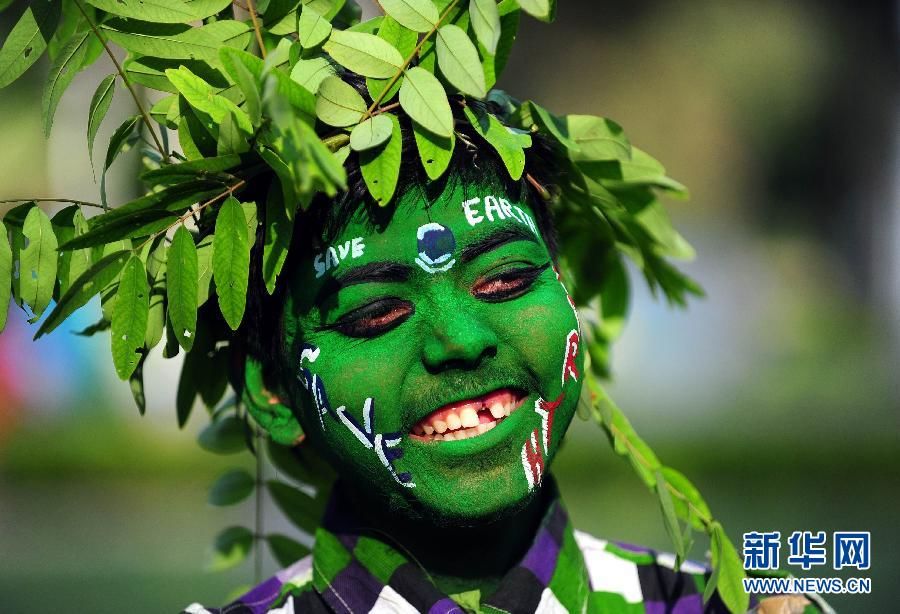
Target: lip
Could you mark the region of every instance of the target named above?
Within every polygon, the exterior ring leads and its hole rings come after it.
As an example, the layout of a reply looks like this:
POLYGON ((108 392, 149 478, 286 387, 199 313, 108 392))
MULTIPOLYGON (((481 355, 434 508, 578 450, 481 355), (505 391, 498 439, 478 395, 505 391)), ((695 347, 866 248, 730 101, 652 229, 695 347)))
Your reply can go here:
POLYGON ((433 411, 421 419, 409 430, 409 439, 429 445, 449 446, 483 437, 494 429, 500 426, 524 405, 528 395, 520 389, 509 387, 501 387, 479 396, 455 401, 444 405, 433 411))

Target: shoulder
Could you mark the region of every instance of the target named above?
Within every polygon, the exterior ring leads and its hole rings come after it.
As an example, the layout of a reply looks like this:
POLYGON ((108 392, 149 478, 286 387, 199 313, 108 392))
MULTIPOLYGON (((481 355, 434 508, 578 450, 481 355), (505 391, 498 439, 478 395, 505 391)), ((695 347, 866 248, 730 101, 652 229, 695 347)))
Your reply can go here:
POLYGON ((277 573, 229 604, 218 608, 212 608, 196 603, 185 608, 181 614, 292 614, 296 612, 313 612, 326 611, 317 594, 312 588, 313 556, 309 555, 277 573))
MULTIPOLYGON (((623 543, 600 539, 580 531, 575 531, 575 539, 583 556, 591 587, 589 611, 615 611, 641 613, 647 611, 675 611, 686 614, 729 614, 728 610, 716 592, 707 604, 703 604, 703 593, 712 572, 711 567, 704 563, 687 560, 676 571, 674 554, 623 543)), ((761 614, 804 614, 833 611, 818 595, 808 594, 752 594, 751 599, 751 612, 761 614)))
POLYGON ((583 556, 591 588, 591 611, 620 610, 627 612, 630 605, 637 612, 641 612, 652 604, 660 606, 660 612, 673 608, 680 612, 727 612, 716 596, 704 607, 702 595, 711 571, 708 566, 694 561, 684 561, 676 572, 674 555, 628 544, 600 539, 580 531, 575 531, 575 538, 583 556))

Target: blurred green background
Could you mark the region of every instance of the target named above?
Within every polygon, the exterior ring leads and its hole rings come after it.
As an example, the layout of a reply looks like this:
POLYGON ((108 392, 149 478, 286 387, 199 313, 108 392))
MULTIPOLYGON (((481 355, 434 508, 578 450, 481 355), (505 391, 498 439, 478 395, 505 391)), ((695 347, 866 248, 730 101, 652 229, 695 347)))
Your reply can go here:
MULTIPOLYGON (((557 112, 606 115, 623 124, 634 142, 666 163, 670 174, 692 188, 692 201, 671 203, 670 212, 700 256, 685 268, 709 293, 684 312, 654 302, 636 275, 630 324, 615 350, 612 394, 663 460, 692 477, 739 548, 742 532, 758 530, 871 530, 873 594, 828 597, 840 612, 895 612, 900 538, 900 105, 897 2, 696 0, 692 2, 562 0, 556 25, 526 22, 501 87, 522 98, 533 97, 557 112)), ((194 601, 220 605, 239 586, 254 582, 252 562, 225 573, 205 572, 213 536, 228 524, 252 522, 252 503, 226 510, 206 505, 206 488, 218 474, 251 458, 210 456, 193 442, 207 418, 197 411, 184 432, 174 422, 177 361, 149 360, 147 369, 148 415, 141 419, 109 364, 107 335, 87 339, 71 334, 96 320, 97 306, 90 306, 54 334, 32 345, 32 330, 18 311, 0 339, 0 611, 145 612, 174 612, 194 601)), ((101 62, 78 79, 63 101, 49 142, 40 137, 40 91, 46 64, 14 87, 0 92, 0 199, 56 195, 95 201, 97 192, 84 145, 87 108, 95 86, 110 69, 101 62)), ((613 453, 597 427, 576 421, 555 469, 577 526, 603 537, 670 549, 654 499, 613 453)), ((134 194, 135 156, 113 168, 110 197, 119 202, 134 194)), ((291 532, 269 503, 263 520, 267 531, 291 532)), ((0 19, 0 36, 6 35, 23 2, 0 19)), ((125 95, 118 96, 112 113, 123 119, 130 109, 125 95)), ((799 575, 832 576, 829 566, 805 572, 787 567, 799 575)), ((117 122, 111 117, 97 139, 104 144, 117 122)), ((707 543, 700 539, 692 555, 702 559, 707 543)), ((276 569, 267 553, 263 570, 276 569)))

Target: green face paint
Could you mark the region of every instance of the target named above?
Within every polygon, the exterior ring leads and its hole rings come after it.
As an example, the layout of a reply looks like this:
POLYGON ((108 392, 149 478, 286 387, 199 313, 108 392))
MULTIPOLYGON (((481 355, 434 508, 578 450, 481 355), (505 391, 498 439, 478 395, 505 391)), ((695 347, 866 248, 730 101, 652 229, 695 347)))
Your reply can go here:
POLYGON ((580 391, 581 358, 577 314, 551 263, 550 255, 528 206, 509 199, 494 186, 452 184, 430 207, 415 189, 402 197, 391 220, 375 229, 358 215, 319 253, 298 264, 285 308, 286 360, 297 377, 285 385, 307 435, 359 495, 400 513, 462 522, 492 517, 525 502, 541 481, 574 414, 580 391))

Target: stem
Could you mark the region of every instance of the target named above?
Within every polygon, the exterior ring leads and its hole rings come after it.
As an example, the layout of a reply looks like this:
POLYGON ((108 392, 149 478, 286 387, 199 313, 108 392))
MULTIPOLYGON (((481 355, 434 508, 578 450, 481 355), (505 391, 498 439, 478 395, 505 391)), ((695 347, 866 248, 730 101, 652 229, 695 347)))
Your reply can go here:
POLYGON ((255 6, 253 0, 247 0, 247 9, 250 15, 257 42, 259 46, 261 55, 264 60, 266 57, 266 50, 263 41, 261 31, 256 12, 255 6))
POLYGON ((94 34, 101 43, 105 51, 114 65, 119 75, 125 84, 136 104, 145 124, 152 136, 156 146, 164 160, 168 160, 169 157, 157 135, 152 127, 152 121, 148 113, 142 104, 135 90, 126 75, 122 67, 95 25, 86 12, 80 0, 74 0, 77 7, 87 22, 94 34))
POLYGON ((83 206, 105 209, 102 205, 96 203, 64 198, 29 198, 27 199, 8 199, 0 200, 0 204, 4 204, 22 202, 44 202, 67 203, 83 206))
POLYGON ((165 228, 153 234, 132 251, 139 252, 149 242, 166 233, 177 225, 182 224, 189 218, 200 213, 201 211, 222 199, 231 195, 237 190, 247 184, 246 180, 242 179, 235 184, 225 189, 224 191, 198 206, 196 209, 192 208, 186 213, 178 218, 171 224, 165 228))
POLYGON ((361 122, 372 116, 375 110, 387 94, 400 78, 413 59, 416 58, 425 42, 434 35, 444 20, 455 7, 459 4, 460 0, 453 0, 429 32, 424 35, 408 58, 404 62, 401 68, 394 76, 359 121, 361 122))

